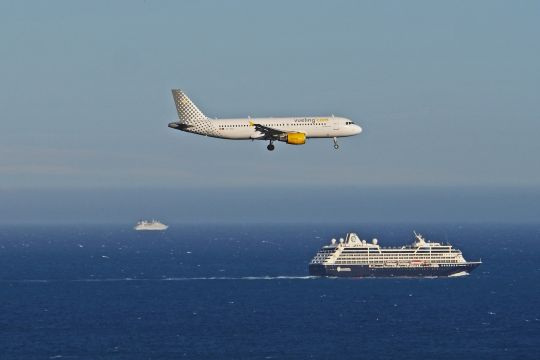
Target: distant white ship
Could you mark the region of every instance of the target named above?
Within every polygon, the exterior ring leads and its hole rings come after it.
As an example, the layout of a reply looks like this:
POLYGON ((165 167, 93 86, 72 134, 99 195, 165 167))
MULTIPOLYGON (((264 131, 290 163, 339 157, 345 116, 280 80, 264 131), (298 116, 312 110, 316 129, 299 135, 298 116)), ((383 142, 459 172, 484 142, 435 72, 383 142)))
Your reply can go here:
POLYGON ((134 228, 134 230, 141 231, 149 230, 150 231, 160 231, 165 230, 169 227, 168 226, 156 220, 149 221, 143 220, 142 220, 138 222, 134 228))

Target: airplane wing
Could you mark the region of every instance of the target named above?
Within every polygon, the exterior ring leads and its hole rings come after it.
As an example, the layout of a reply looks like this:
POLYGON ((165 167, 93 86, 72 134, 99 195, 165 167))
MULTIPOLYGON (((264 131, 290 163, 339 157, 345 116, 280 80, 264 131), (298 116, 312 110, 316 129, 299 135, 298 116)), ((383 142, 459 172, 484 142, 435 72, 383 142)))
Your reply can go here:
POLYGON ((306 134, 301 132, 293 131, 286 131, 280 130, 270 127, 255 123, 250 120, 250 125, 255 127, 256 131, 262 135, 256 137, 259 139, 270 140, 269 150, 273 150, 272 141, 283 141, 289 144, 301 145, 306 143, 306 134))
POLYGON ((250 121, 250 125, 254 126, 256 131, 257 131, 263 134, 265 138, 271 139, 278 138, 281 136, 285 135, 287 132, 269 127, 259 124, 251 122, 250 121))
POLYGON ((255 130, 262 134, 264 139, 268 139, 279 140, 284 138, 289 134, 300 134, 300 132, 294 131, 285 131, 281 130, 255 123, 250 121, 250 125, 255 127, 255 130))

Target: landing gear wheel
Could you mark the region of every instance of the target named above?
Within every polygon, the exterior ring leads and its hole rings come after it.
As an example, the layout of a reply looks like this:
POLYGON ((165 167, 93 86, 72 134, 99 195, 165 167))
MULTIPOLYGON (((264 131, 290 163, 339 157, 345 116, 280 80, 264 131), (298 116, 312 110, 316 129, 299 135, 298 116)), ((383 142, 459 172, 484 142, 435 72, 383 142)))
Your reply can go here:
POLYGON ((269 144, 267 147, 267 148, 269 151, 273 151, 275 148, 276 147, 272 144, 269 144))
POLYGON ((333 137, 334 147, 334 149, 337 149, 335 150, 339 149, 339 146, 337 142, 337 138, 335 137, 333 137))

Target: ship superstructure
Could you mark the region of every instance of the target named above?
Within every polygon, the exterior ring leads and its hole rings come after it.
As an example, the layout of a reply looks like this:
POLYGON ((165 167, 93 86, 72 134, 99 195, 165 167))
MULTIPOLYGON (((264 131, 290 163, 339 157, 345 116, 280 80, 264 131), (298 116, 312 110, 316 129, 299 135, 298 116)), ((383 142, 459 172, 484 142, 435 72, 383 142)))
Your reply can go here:
POLYGON ((168 226, 156 220, 149 221, 143 220, 142 220, 138 222, 134 228, 134 230, 141 231, 150 230, 150 231, 154 230, 155 231, 165 230, 169 227, 168 226))
POLYGON ((460 250, 454 248, 449 244, 443 244, 436 242, 426 241, 422 235, 414 232, 415 240, 410 246, 381 248, 376 238, 370 242, 363 240, 355 233, 350 233, 340 240, 332 239, 331 244, 322 247, 311 261, 309 265, 310 275, 319 276, 348 277, 419 277, 442 276, 453 276, 466 275, 480 265, 482 261, 470 262, 465 260, 460 250))

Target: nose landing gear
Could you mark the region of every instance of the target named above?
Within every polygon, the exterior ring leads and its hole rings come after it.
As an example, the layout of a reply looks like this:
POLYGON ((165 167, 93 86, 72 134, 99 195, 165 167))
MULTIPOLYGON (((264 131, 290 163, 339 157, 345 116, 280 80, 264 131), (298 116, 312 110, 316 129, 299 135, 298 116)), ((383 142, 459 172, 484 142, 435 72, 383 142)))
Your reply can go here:
POLYGON ((334 149, 337 149, 335 150, 339 149, 339 146, 337 142, 337 138, 335 137, 333 137, 334 147, 334 149))

